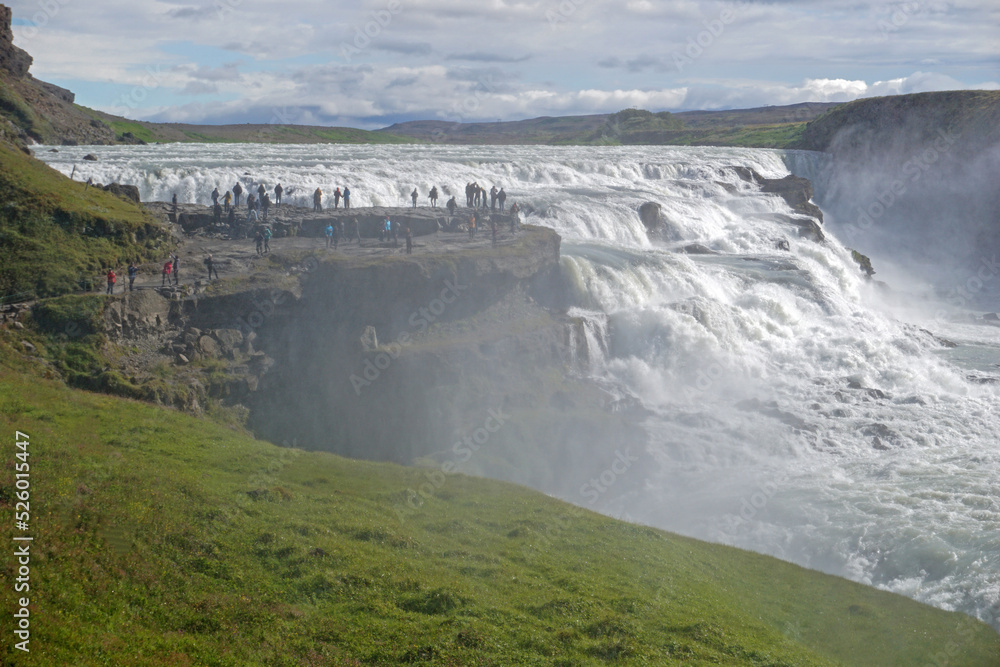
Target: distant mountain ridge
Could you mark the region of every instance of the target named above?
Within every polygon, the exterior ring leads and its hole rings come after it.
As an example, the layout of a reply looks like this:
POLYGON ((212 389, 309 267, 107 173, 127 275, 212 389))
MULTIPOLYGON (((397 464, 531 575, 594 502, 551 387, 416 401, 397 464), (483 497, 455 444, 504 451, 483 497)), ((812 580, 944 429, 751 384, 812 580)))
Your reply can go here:
POLYGON ((652 112, 636 109, 627 109, 616 113, 579 116, 543 117, 517 121, 472 123, 426 120, 398 123, 376 132, 406 136, 433 143, 464 144, 654 144, 677 145, 740 145, 781 148, 799 140, 806 123, 840 105, 835 103, 801 103, 792 105, 721 111, 652 112))

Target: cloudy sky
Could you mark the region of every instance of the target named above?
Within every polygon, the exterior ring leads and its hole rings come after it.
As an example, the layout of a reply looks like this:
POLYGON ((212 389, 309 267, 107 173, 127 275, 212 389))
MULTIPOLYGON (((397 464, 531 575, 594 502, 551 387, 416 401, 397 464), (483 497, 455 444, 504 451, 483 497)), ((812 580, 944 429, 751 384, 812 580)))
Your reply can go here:
POLYGON ((33 75, 74 90, 81 104, 133 118, 192 123, 295 123, 375 128, 405 120, 432 119, 472 121, 611 112, 630 107, 664 110, 739 108, 813 101, 845 101, 865 96, 937 90, 1000 87, 1000 2, 989 0, 870 2, 862 0, 774 0, 767 2, 702 2, 691 0, 363 0, 352 2, 233 0, 5 0, 14 12, 15 43, 34 55, 33 75))

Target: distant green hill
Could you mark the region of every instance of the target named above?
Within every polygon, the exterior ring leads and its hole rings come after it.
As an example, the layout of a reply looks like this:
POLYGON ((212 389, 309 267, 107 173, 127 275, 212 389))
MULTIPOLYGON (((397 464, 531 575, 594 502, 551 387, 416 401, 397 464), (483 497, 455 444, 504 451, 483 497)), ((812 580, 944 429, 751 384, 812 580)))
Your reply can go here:
MULTIPOLYGON (((30 657, 5 640, 4 663, 48 665, 486 665, 651 665, 696 664, 793 666, 946 664, 950 667, 996 665, 1000 635, 971 618, 756 554, 613 520, 507 483, 276 447, 207 421, 146 404, 71 390, 36 375, 42 370, 23 354, 22 333, 0 328, 0 421, 14 462, 15 430, 28 435, 24 461, 30 465, 30 520, 30 577, 30 657), (414 492, 441 474, 431 495, 414 492)), ((13 527, 13 464, 1 473, 0 520, 13 527)), ((1 569, 6 590, 13 590, 13 558, 8 554, 1 569)))
POLYGON ((431 143, 470 144, 500 144, 707 145, 785 148, 799 141, 806 123, 836 106, 835 104, 804 103, 789 106, 719 111, 697 111, 674 113, 627 109, 616 113, 584 116, 544 117, 520 121, 489 123, 460 123, 441 121, 416 121, 396 124, 377 132, 408 137, 431 143))

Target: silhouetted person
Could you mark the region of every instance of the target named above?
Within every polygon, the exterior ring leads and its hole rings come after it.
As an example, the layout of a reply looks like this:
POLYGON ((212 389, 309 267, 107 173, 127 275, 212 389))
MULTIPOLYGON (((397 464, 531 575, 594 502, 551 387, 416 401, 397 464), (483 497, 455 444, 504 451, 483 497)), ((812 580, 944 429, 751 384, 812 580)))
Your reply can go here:
POLYGON ((505 202, 507 195, 502 187, 497 195, 497 200, 499 204, 499 209, 501 213, 504 211, 505 202))
POLYGON ((211 198, 213 202, 213 206, 214 205, 218 204, 218 199, 219 201, 220 194, 217 187, 216 187, 211 194, 211 198))
POLYGON ((176 254, 172 254, 172 271, 174 278, 174 284, 179 286, 179 256, 176 254))
POLYGON ((342 197, 341 189, 337 187, 334 194, 335 209, 339 208, 340 201, 342 197))
POLYGON ((283 189, 280 182, 274 187, 275 197, 275 205, 280 206, 282 198, 283 189))
POLYGON ((238 207, 240 204, 241 195, 243 190, 239 182, 237 182, 234 186, 232 190, 234 195, 234 205, 238 207))
POLYGON ((437 186, 433 186, 429 193, 429 197, 432 207, 436 207, 438 198, 438 191, 436 187, 437 186))
POLYGON ((418 193, 417 187, 416 189, 415 187, 410 196, 412 201, 412 207, 415 208, 417 207, 418 193))
POLYGON ((457 208, 456 198, 454 196, 450 199, 449 199, 446 205, 450 215, 454 215, 457 208))
POLYGON ((138 273, 138 270, 134 262, 130 262, 127 270, 129 281, 129 292, 133 291, 133 285, 138 273))
POLYGON ((209 254, 204 261, 208 272, 208 280, 210 281, 214 272, 216 278, 218 280, 219 276, 215 268, 212 254, 209 254))
POLYGON ((224 205, 224 212, 229 213, 231 209, 232 197, 231 192, 227 190, 225 194, 223 199, 224 205))
POLYGON ((348 187, 344 187, 343 196, 345 210, 350 208, 350 190, 348 187))

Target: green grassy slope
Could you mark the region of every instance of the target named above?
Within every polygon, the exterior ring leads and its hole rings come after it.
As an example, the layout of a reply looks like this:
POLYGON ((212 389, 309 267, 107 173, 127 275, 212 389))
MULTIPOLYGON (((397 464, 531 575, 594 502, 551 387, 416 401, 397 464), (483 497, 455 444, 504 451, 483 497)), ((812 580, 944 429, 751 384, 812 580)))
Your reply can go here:
POLYGON ((834 140, 842 131, 851 128, 853 135, 842 148, 851 148, 851 143, 867 146, 874 142, 889 144, 894 137, 905 137, 915 149, 924 147, 938 138, 938 131, 951 131, 958 135, 961 141, 978 148, 1000 141, 1000 91, 961 90, 860 99, 840 106, 808 123, 801 138, 793 147, 812 150, 827 151, 834 147, 834 140))
MULTIPOLYGON (((917 665, 943 655, 949 665, 996 665, 1000 635, 966 617, 768 558, 606 518, 510 484, 276 447, 194 417, 140 403, 72 390, 35 376, 32 363, 21 356, 16 333, 0 329, 0 431, 7 442, 0 499, 0 521, 13 525, 14 430, 28 433, 31 488, 31 655, 25 657, 5 641, 5 659, 26 665, 489 665, 712 664, 735 665, 917 665)), ((3 590, 12 591, 15 563, 9 555, 0 560, 3 590)))
POLYGON ((0 298, 16 295, 39 296, 53 295, 79 289, 81 281, 95 278, 109 267, 124 268, 130 260, 157 257, 166 247, 166 231, 139 206, 105 192, 71 180, 5 142, 0 141, 0 254, 5 259, 0 266, 0 298))

